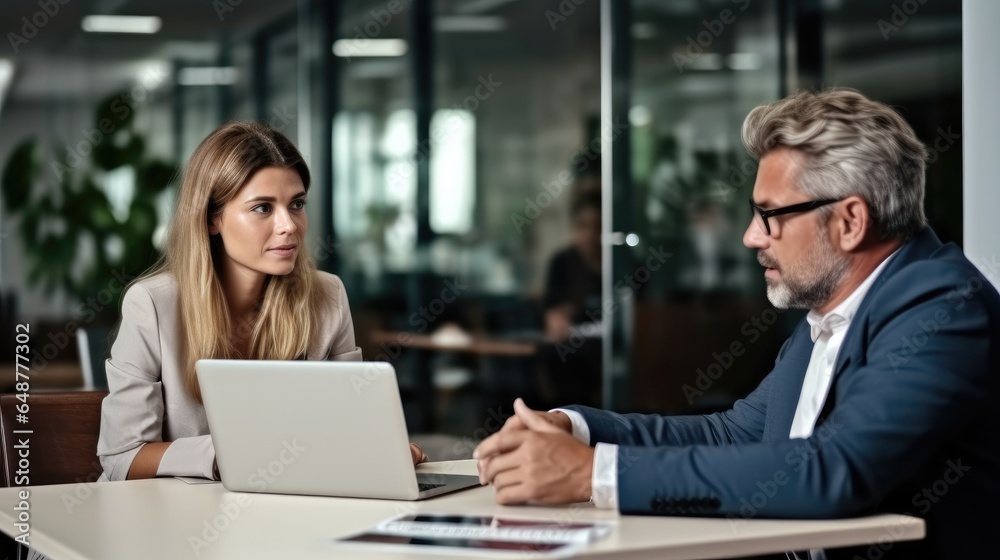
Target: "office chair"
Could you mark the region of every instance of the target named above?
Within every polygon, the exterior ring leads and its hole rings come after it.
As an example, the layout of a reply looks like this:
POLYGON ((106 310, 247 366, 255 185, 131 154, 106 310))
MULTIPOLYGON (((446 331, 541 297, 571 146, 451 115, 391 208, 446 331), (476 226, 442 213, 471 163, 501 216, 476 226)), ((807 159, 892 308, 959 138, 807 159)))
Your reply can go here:
POLYGON ((16 407, 23 402, 14 394, 0 394, 0 449, 3 472, 2 483, 4 487, 54 484, 96 481, 102 470, 96 453, 101 417, 101 404, 108 391, 72 392, 32 393, 28 398, 27 423, 18 422, 21 414, 16 407), (19 445, 27 439, 30 451, 30 473, 18 475, 19 445), (14 430, 32 430, 31 434, 17 434, 14 430))
POLYGON ((108 342, 112 329, 105 327, 93 327, 89 329, 79 328, 76 332, 79 357, 85 390, 103 390, 108 388, 105 365, 105 361, 109 356, 110 346, 108 342))

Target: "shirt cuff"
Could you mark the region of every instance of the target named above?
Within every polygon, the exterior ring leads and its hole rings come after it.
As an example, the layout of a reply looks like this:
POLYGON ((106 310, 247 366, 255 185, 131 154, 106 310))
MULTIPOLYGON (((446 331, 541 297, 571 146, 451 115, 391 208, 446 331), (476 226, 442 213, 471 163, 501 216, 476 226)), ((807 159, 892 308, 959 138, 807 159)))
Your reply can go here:
POLYGON ((206 435, 176 439, 168 446, 160 461, 156 476, 183 476, 200 477, 215 480, 214 467, 216 456, 211 435, 206 435))
POLYGON ((561 412, 567 415, 571 421, 573 437, 585 444, 590 446, 590 434, 589 427, 581 413, 576 411, 560 408, 549 410, 549 412, 561 412))
POLYGON ((595 508, 618 510, 617 474, 618 454, 618 445, 598 442, 595 447, 594 461, 592 479, 592 500, 595 508))

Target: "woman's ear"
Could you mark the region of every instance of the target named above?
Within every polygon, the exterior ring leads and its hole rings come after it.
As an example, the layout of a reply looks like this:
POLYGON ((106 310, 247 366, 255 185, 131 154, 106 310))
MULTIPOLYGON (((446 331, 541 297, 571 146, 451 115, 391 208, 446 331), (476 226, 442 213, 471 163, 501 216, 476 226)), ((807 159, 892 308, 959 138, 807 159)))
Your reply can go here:
POLYGON ((209 219, 208 228, 210 235, 215 235, 219 234, 220 230, 219 223, 221 216, 216 216, 209 219))

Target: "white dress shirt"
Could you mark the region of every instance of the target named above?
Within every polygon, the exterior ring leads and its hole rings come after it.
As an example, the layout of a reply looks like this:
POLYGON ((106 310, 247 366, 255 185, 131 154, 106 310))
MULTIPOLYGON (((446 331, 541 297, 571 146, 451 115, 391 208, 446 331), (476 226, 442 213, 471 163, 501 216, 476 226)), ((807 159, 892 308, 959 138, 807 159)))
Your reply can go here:
MULTIPOLYGON (((808 438, 812 433, 832 383, 832 375, 837 355, 851 321, 871 286, 898 250, 878 264, 877 268, 840 304, 823 316, 811 309, 806 318, 814 344, 789 436, 791 438, 808 438)), ((595 447, 592 481, 593 503, 597 508, 618 509, 617 471, 618 445, 599 442, 595 447)), ((553 410, 565 413, 572 422, 572 435, 585 444, 590 444, 590 430, 582 415, 575 411, 558 408, 553 410)))
POLYGON ((832 381, 833 371, 839 351, 851 322, 867 292, 895 253, 895 252, 879 264, 873 272, 840 304, 823 316, 811 309, 805 318, 810 327, 810 335, 814 345, 803 383, 789 436, 790 439, 810 437, 828 394, 832 381))

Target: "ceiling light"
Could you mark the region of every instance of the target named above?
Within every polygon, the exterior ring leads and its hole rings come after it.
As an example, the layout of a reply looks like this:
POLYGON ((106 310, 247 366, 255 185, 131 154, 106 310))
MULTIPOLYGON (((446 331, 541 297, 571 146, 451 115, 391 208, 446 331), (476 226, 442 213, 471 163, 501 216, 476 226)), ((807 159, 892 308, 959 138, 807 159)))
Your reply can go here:
POLYGON ((238 77, 238 73, 236 67, 183 67, 178 71, 177 84, 184 86, 201 86, 232 85, 236 83, 238 77))
POLYGON ((481 13, 499 8, 515 0, 469 0, 464 3, 460 4, 455 7, 455 11, 459 13, 481 13))
POLYGON ((97 33, 123 33, 152 34, 159 31, 162 23, 160 17, 150 16, 123 16, 101 15, 91 15, 83 18, 81 25, 83 31, 97 33))
POLYGON ((691 69, 707 71, 714 71, 721 70, 723 66, 722 56, 714 53, 703 53, 693 58, 690 64, 691 69))
POLYGON ((399 39, 340 39, 334 42, 332 49, 335 56, 348 58, 353 57, 394 57, 403 56, 407 51, 407 44, 405 40, 399 39))
POLYGON ((440 16, 434 19, 434 27, 437 32, 496 32, 503 31, 507 28, 505 18, 497 16, 440 16))
POLYGON ((733 53, 727 56, 726 64, 730 69, 740 71, 759 70, 762 66, 761 57, 755 53, 733 53))

